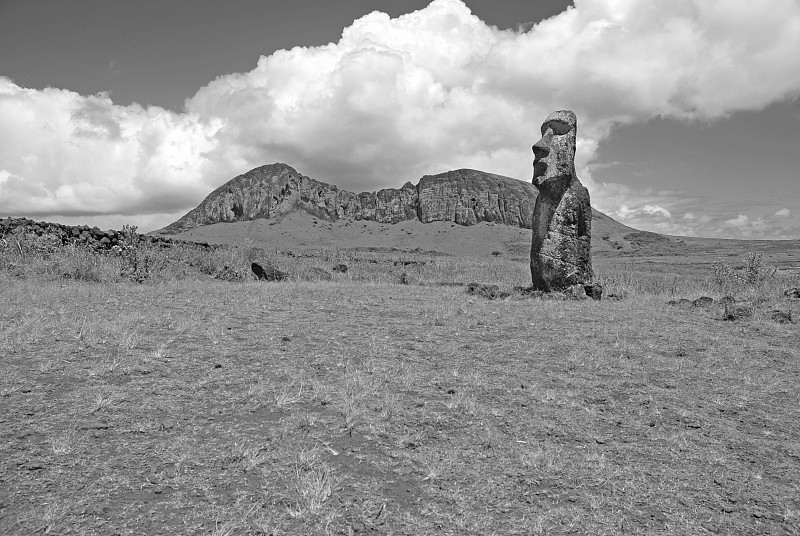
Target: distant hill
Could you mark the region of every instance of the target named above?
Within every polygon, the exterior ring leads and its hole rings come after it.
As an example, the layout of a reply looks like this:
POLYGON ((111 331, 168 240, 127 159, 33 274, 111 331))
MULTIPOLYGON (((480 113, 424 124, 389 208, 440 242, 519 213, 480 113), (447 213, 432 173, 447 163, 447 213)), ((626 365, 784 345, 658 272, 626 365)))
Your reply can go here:
MULTIPOLYGON (((426 224, 437 222, 451 222, 460 226, 471 226, 483 222, 500 224, 530 230, 537 191, 532 184, 507 177, 475 170, 463 169, 422 177, 416 186, 409 182, 398 189, 384 189, 374 192, 354 193, 303 175, 287 164, 278 163, 259 167, 232 179, 209 194, 199 205, 177 221, 153 234, 181 234, 196 228, 215 224, 279 219, 293 212, 304 212, 326 222, 346 220, 393 224, 416 221, 426 224)), ((596 210, 595 221, 600 228, 613 227, 618 231, 633 232, 629 229, 596 210)))
POLYGON ((177 221, 157 232, 164 234, 183 232, 198 226, 217 223, 269 219, 299 210, 331 222, 346 218, 396 224, 402 221, 417 220, 426 223, 437 221, 451 221, 460 225, 472 225, 485 221, 530 228, 533 209, 537 193, 533 185, 510 178, 474 170, 463 169, 421 178, 417 185, 408 182, 399 189, 392 188, 371 192, 356 193, 340 189, 336 186, 302 175, 286 164, 278 163, 256 168, 234 178, 213 191, 194 209, 177 221))
MULTIPOLYGON (((150 233, 184 240, 222 244, 249 242, 256 246, 281 250, 336 248, 391 248, 430 251, 456 255, 489 255, 494 251, 525 259, 530 250, 532 212, 538 192, 530 183, 486 172, 464 169, 422 177, 416 185, 408 182, 399 189, 387 189, 357 194, 302 175, 286 164, 277 163, 256 168, 232 179, 209 194, 199 205, 177 221, 160 230, 150 233)), ((608 261, 642 264, 705 264, 742 255, 750 250, 763 251, 766 260, 790 272, 800 270, 800 241, 747 241, 668 236, 634 229, 624 225, 595 209, 592 222, 592 250, 595 255, 608 261)))

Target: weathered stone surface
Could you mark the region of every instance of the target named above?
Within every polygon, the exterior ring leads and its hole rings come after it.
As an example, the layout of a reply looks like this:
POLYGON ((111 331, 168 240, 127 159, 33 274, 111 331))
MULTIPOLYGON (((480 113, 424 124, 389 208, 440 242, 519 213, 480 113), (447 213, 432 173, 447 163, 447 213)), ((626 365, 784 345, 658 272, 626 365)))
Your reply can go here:
POLYGON ((251 264, 251 269, 254 274, 259 280, 274 281, 282 281, 287 279, 287 274, 279 270, 273 266, 267 263, 261 264, 253 262, 251 264))
POLYGON ((349 218, 395 224, 402 221, 418 219, 425 223, 436 221, 450 221, 463 225, 471 225, 484 221, 495 222, 529 228, 537 193, 533 185, 507 177, 466 169, 423 177, 416 186, 408 182, 399 189, 392 188, 356 194, 302 175, 288 165, 279 163, 259 167, 235 178, 215 190, 197 207, 159 232, 169 234, 182 232, 202 225, 276 217, 294 210, 304 210, 320 218, 332 221, 349 218))
POLYGON ((497 285, 486 285, 478 283, 471 283, 467 285, 466 292, 469 295, 484 297, 490 300, 500 299, 504 299, 510 296, 510 293, 501 291, 497 285))
POLYGON ((548 292, 578 285, 591 284, 593 277, 591 258, 591 224, 592 212, 588 191, 577 178, 574 167, 577 121, 575 114, 570 111, 557 111, 548 116, 542 125, 542 137, 532 148, 535 156, 533 166, 533 184, 539 192, 534 208, 532 226, 533 231, 530 263, 533 288, 548 292))
POLYGON ((159 236, 153 236, 140 234, 129 231, 127 236, 123 231, 111 230, 101 231, 98 227, 90 228, 85 225, 72 226, 50 222, 36 222, 27 218, 15 218, 9 217, 0 219, 0 239, 28 233, 38 236, 47 236, 62 244, 73 243, 81 243, 97 250, 106 250, 118 245, 122 246, 125 241, 136 241, 166 247, 176 244, 190 244, 194 247, 199 247, 207 249, 213 247, 206 243, 196 243, 159 236))
POLYGON ((464 169, 430 176, 425 176, 421 179, 417 188, 419 193, 419 218, 422 223, 429 223, 435 221, 452 221, 461 225, 473 225, 482 221, 497 222, 526 228, 530 228, 536 192, 526 183, 505 177, 473 170, 464 169))
POLYGON ((702 296, 692 302, 692 307, 707 307, 714 304, 713 298, 706 296, 702 296))
POLYGON ((585 285, 584 290, 587 296, 592 298, 594 300, 598 301, 602 299, 603 293, 603 286, 599 283, 595 282, 594 284, 590 285, 585 285))

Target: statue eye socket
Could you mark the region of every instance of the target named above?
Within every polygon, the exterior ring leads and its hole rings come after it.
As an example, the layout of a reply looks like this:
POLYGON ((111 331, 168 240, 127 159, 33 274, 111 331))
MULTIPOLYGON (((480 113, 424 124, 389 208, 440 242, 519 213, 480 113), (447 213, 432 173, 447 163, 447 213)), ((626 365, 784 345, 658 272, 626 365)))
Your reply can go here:
POLYGON ((571 126, 563 121, 556 120, 552 120, 542 125, 542 134, 543 136, 548 129, 552 129, 555 135, 564 135, 571 131, 571 126))

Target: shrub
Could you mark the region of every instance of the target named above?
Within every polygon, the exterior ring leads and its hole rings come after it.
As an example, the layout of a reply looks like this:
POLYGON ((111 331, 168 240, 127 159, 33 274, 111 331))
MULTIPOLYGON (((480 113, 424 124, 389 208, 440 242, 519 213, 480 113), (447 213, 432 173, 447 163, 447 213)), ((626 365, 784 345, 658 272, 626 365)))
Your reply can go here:
POLYGON ((722 296, 740 296, 744 294, 755 295, 765 293, 767 285, 776 277, 777 268, 773 266, 767 266, 764 262, 762 252, 751 251, 743 258, 743 264, 734 268, 721 261, 715 262, 712 268, 715 285, 722 296))

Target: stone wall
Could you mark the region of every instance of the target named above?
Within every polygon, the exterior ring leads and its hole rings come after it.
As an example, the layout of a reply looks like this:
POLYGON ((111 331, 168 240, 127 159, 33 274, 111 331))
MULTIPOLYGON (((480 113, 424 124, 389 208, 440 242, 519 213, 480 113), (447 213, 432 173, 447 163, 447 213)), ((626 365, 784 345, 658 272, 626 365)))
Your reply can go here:
MULTIPOLYGON (((0 219, 0 239, 12 240, 16 236, 26 233, 31 233, 38 236, 48 235, 57 238, 63 244, 72 243, 82 243, 99 250, 112 248, 123 243, 124 239, 124 232, 115 230, 102 230, 97 227, 90 227, 86 225, 72 226, 49 222, 39 222, 26 218, 9 218, 0 219)), ((146 235, 134 233, 134 235, 139 242, 161 245, 166 247, 175 244, 189 244, 206 248, 213 247, 206 244, 199 244, 157 236, 146 235)))

